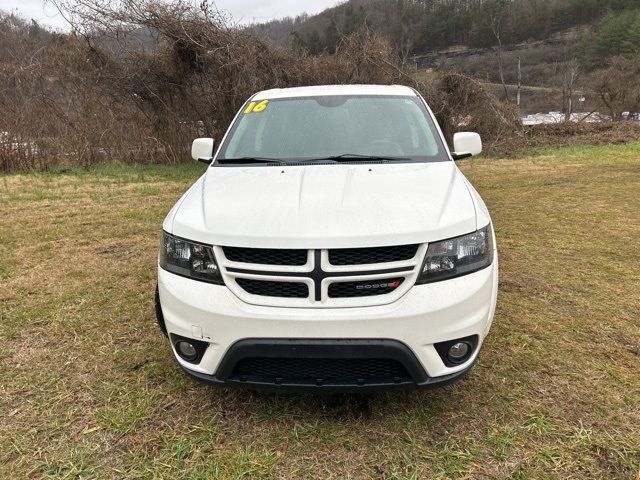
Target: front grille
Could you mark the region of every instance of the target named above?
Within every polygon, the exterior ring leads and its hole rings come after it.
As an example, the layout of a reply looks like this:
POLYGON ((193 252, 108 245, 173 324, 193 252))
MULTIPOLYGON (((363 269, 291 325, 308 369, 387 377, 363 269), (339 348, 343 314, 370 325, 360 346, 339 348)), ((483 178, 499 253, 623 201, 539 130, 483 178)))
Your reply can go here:
POLYGON ((223 247, 224 254, 227 259, 234 262, 248 263, 266 265, 275 265, 302 266, 307 263, 308 251, 299 249, 266 249, 252 248, 230 247, 223 247))
POLYGON ((403 261, 412 259, 416 255, 419 245, 404 245, 385 247, 351 248, 343 249, 335 249, 329 250, 329 260, 331 264, 337 266, 370 264, 403 261))
POLYGON ((393 279, 371 280, 346 282, 332 283, 329 287, 328 294, 330 298, 341 298, 362 297, 382 295, 390 293, 399 287, 403 282, 405 278, 391 278, 393 279))
POLYGON ((262 305, 299 307, 304 305, 319 308, 374 305, 396 298, 411 286, 409 280, 418 268, 420 244, 383 247, 347 248, 329 249, 284 249, 233 247, 229 246, 215 247, 220 269, 228 285, 241 300, 262 305), (290 299, 287 303, 281 299, 290 299))
POLYGON ((237 278, 236 281, 240 287, 250 294, 262 296, 289 298, 307 298, 309 294, 307 284, 299 282, 286 282, 259 280, 241 278, 237 278))
POLYGON ((394 359, 368 358, 279 358, 251 357, 242 359, 235 365, 231 378, 247 382, 254 382, 280 384, 318 385, 327 384, 360 384, 383 383, 390 384, 410 381, 411 377, 402 363, 394 359))

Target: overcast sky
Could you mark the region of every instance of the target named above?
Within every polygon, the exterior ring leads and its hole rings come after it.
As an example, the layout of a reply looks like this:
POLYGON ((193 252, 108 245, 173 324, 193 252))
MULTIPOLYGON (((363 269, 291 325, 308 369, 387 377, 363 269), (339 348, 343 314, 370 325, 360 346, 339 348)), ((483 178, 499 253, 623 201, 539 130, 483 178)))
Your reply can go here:
MULTIPOLYGON (((213 0, 219 9, 232 17, 234 22, 241 23, 263 22, 272 19, 298 15, 304 12, 311 14, 317 13, 331 6, 341 3, 340 0, 213 0)), ((0 9, 9 12, 16 12, 27 19, 34 19, 40 23, 57 28, 65 28, 65 22, 57 13, 56 9, 44 0, 0 0, 0 9)))

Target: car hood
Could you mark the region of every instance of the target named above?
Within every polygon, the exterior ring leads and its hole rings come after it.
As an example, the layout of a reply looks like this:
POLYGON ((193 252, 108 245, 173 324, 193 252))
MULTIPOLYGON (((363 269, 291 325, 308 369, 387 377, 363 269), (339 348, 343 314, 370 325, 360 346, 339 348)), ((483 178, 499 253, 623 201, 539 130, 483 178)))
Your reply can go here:
POLYGON ((165 223, 165 228, 177 236, 215 245, 271 248, 330 248, 378 246, 427 242, 453 237, 474 231, 477 227, 474 204, 465 178, 452 161, 428 163, 290 166, 212 167, 202 176, 183 197, 165 223))

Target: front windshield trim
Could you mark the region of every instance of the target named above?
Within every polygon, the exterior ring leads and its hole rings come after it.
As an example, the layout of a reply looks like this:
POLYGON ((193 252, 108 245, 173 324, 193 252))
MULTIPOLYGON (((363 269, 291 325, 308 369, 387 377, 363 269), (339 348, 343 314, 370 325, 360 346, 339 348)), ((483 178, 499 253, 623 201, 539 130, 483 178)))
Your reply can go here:
MULTIPOLYGON (((410 100, 416 104, 423 115, 430 132, 437 147, 437 152, 434 156, 424 155, 405 155, 397 156, 385 155, 383 160, 380 155, 372 154, 370 159, 367 155, 358 155, 364 158, 349 157, 339 162, 327 157, 339 157, 342 155, 330 155, 326 157, 315 155, 296 157, 273 158, 273 162, 263 162, 241 163, 241 157, 237 158, 224 156, 234 135, 244 117, 243 112, 251 102, 256 100, 253 97, 246 101, 241 108, 224 138, 216 155, 216 160, 212 162, 211 167, 265 167, 284 166, 343 165, 415 163, 431 163, 451 161, 450 159, 436 123, 421 97, 414 95, 408 95, 337 94, 333 95, 301 96, 266 99, 270 102, 277 102, 303 100, 322 99, 333 97, 410 100)), ((347 157, 351 152, 343 152, 347 157)))

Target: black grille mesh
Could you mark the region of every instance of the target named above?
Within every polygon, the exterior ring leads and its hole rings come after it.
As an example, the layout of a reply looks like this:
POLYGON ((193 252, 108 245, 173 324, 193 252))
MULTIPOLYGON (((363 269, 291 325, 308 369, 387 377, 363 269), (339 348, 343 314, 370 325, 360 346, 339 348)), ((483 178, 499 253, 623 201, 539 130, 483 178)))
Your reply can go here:
POLYGON ((242 278, 236 278, 238 285, 250 294, 264 296, 288 298, 307 298, 309 294, 307 284, 298 282, 284 282, 248 279, 242 278))
POLYGON ((384 263, 408 260, 413 258, 416 255, 419 245, 404 245, 385 247, 355 248, 341 249, 333 249, 329 251, 329 260, 332 265, 358 265, 365 264, 384 263))
POLYGON ((265 249, 232 247, 223 247, 224 254, 227 259, 234 262, 248 263, 268 265, 278 265, 301 266, 307 264, 308 250, 292 249, 265 249))
MULTIPOLYGON (((337 266, 385 263, 408 260, 413 258, 417 252, 419 244, 382 247, 335 249, 329 250, 329 257, 330 263, 337 266)), ((308 251, 303 249, 268 249, 233 247, 222 247, 227 259, 234 262, 273 265, 303 266, 307 263, 308 251)))
POLYGON ((403 364, 396 360, 391 359, 341 358, 274 358, 252 357, 240 360, 235 366, 231 378, 247 381, 255 381, 271 383, 295 383, 299 384, 338 383, 356 384, 361 383, 398 383, 412 379, 403 364))
POLYGON ((332 283, 329 287, 328 293, 330 298, 339 298, 362 297, 375 296, 387 294, 392 292, 400 286, 405 278, 391 278, 393 279, 372 280, 332 283))

